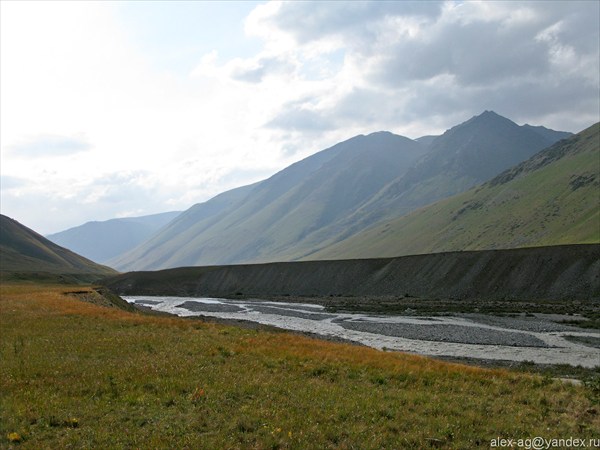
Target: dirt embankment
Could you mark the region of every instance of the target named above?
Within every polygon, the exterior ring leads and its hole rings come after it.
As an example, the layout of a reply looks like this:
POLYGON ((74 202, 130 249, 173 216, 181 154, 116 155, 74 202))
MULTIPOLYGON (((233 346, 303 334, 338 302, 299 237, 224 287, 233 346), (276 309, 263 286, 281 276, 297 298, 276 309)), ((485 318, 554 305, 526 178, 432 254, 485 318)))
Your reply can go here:
POLYGON ((272 297, 287 296, 299 297, 358 296, 389 296, 440 299, 540 300, 567 300, 600 301, 600 244, 589 244, 516 249, 455 252, 376 259, 319 261, 177 268, 151 272, 132 272, 105 279, 104 284, 119 295, 209 296, 231 298, 238 296, 272 297))

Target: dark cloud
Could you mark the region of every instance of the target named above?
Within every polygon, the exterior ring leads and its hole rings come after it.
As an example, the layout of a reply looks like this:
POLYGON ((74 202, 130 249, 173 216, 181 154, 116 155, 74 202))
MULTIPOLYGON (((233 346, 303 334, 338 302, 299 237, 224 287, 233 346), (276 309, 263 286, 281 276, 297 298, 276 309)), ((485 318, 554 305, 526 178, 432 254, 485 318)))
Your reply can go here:
MULTIPOLYGON (((439 116, 447 117, 449 127, 455 120, 477 114, 486 109, 492 109, 515 120, 528 121, 576 132, 598 120, 600 56, 600 2, 541 1, 537 2, 318 2, 286 2, 271 19, 272 25, 290 33, 301 43, 325 39, 334 35, 341 38, 346 56, 359 67, 361 80, 352 90, 327 103, 329 108, 307 110, 296 105, 285 105, 279 115, 268 125, 290 130, 317 130, 352 125, 422 123, 439 116)), ((305 103, 318 103, 309 99, 305 103)))
POLYGON ((440 13, 442 6, 442 2, 424 1, 368 1, 334 2, 308 1, 310 2, 284 2, 281 6, 276 15, 271 18, 272 23, 284 30, 294 35, 298 42, 303 43, 320 39, 325 36, 341 34, 352 40, 371 41, 377 38, 377 33, 368 26, 374 22, 393 16, 414 16, 435 19, 440 13))
POLYGON ((413 80, 427 80, 443 74, 453 75, 459 85, 493 84, 496 80, 526 76, 532 76, 546 73, 549 68, 547 43, 534 41, 535 35, 520 29, 507 34, 500 26, 487 23, 471 23, 461 27, 445 27, 438 31, 435 37, 401 41, 386 48, 380 62, 373 67, 370 76, 373 82, 386 84, 392 87, 413 80))
POLYGON ((83 152, 90 150, 92 146, 83 138, 46 134, 44 135, 38 135, 11 146, 7 149, 13 155, 27 158, 30 157, 61 156, 83 152))

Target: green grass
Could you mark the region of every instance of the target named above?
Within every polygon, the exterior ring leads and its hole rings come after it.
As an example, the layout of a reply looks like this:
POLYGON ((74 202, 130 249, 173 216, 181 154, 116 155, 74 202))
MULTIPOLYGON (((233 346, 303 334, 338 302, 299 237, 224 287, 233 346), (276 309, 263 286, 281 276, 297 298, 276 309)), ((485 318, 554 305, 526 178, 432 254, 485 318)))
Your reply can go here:
POLYGON ((177 318, 149 316, 81 302, 60 286, 2 285, 0 311, 0 446, 28 448, 399 448, 488 448, 493 437, 596 437, 600 424, 598 393, 591 387, 574 386, 539 376, 499 370, 487 370, 398 353, 382 352, 363 347, 319 341, 296 335, 230 327, 177 318))

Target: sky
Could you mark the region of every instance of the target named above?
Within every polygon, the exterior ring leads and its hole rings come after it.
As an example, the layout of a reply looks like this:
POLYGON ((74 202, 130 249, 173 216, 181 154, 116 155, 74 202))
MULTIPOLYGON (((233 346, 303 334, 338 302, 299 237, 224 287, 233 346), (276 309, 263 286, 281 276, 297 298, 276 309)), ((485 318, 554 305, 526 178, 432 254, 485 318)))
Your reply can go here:
POLYGON ((558 130, 577 132, 600 120, 600 1, 484 1, 263 2, 123 1, 0 1, 0 212, 45 235, 92 221, 186 209, 229 189, 264 179, 290 164, 355 135, 385 130, 412 138, 441 132, 490 109, 520 124, 542 125, 558 130))

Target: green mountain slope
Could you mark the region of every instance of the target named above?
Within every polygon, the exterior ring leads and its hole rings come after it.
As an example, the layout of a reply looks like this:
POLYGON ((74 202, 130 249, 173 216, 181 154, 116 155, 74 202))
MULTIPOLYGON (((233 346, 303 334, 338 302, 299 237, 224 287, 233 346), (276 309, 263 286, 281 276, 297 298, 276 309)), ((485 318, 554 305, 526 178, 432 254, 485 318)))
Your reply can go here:
POLYGON ((110 259, 115 257, 132 249, 149 238, 160 229, 180 214, 180 212, 168 212, 164 213, 137 217, 112 219, 105 221, 94 221, 57 233, 45 236, 46 238, 59 245, 69 249, 87 258, 100 263, 105 263, 110 259))
POLYGON ((37 233, 14 220, 0 214, 0 273, 43 273, 73 275, 79 275, 89 279, 116 274, 113 269, 99 265, 81 256, 55 244, 37 233))
POLYGON ((311 255, 310 259, 332 259, 394 256, 458 250, 494 249, 577 243, 600 243, 600 125, 597 124, 538 153, 526 161, 502 173, 488 182, 459 195, 443 200, 395 220, 387 221, 311 255))

